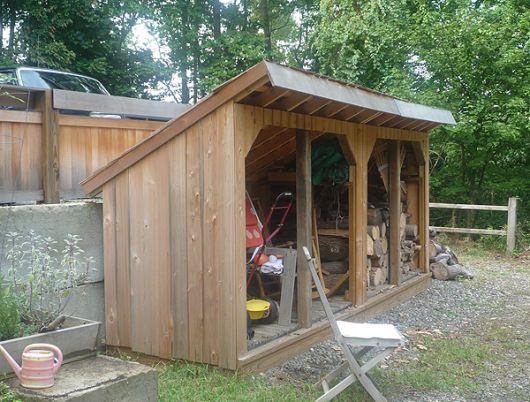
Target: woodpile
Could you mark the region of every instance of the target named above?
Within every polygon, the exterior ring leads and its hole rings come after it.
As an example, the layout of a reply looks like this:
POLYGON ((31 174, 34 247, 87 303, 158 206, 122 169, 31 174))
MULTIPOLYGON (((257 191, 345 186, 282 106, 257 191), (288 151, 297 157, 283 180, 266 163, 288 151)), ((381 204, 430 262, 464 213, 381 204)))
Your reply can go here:
POLYGON ((441 243, 436 238, 431 238, 429 242, 429 247, 428 249, 429 253, 430 269, 434 278, 440 280, 454 280, 458 278, 472 279, 473 275, 470 271, 460 264, 457 257, 452 250, 441 243))
POLYGON ((368 213, 367 240, 367 265, 369 282, 369 286, 374 287, 379 286, 387 282, 389 261, 389 252, 388 241, 389 235, 387 231, 389 227, 389 214, 387 209, 379 208, 369 208, 368 213))

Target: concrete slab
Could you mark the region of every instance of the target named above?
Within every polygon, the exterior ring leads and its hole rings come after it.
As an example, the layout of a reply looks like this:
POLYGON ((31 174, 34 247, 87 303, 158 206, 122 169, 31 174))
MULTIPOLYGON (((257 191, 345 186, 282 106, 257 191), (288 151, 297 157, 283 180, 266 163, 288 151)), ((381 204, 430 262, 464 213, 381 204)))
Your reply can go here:
POLYGON ((158 398, 158 374, 156 370, 147 366, 138 363, 125 361, 105 356, 96 356, 64 365, 57 373, 54 387, 42 390, 31 390, 21 387, 16 378, 9 380, 8 384, 19 398, 26 402, 111 402, 125 401, 130 402, 156 402, 158 398))

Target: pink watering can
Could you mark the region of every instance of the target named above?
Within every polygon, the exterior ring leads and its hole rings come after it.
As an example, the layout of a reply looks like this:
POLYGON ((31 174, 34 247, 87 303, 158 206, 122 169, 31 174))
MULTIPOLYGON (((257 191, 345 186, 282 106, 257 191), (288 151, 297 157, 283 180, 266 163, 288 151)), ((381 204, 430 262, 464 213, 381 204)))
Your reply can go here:
POLYGON ((54 375, 61 366, 63 358, 61 350, 56 346, 49 344, 32 344, 25 347, 22 356, 22 368, 17 363, 1 345, 0 351, 4 356, 14 372, 19 379, 21 386, 26 388, 37 389, 48 388, 54 386, 54 375))

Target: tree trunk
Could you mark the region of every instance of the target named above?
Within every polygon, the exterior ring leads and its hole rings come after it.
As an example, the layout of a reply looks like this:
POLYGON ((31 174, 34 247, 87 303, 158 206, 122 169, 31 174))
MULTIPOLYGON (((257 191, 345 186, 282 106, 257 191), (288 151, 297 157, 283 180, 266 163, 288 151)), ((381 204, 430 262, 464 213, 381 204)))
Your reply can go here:
POLYGON ((219 39, 221 35, 221 10, 220 1, 218 0, 212 0, 213 24, 213 36, 215 40, 219 39))

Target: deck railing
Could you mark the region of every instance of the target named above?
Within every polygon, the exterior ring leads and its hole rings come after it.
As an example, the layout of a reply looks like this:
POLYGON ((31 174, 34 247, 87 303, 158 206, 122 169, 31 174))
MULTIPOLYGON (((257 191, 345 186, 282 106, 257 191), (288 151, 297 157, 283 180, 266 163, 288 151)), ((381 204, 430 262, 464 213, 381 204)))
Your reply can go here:
POLYGON ((430 226, 431 229, 441 232, 471 234, 498 235, 507 237, 506 249, 507 253, 511 253, 514 251, 516 238, 516 221, 517 197, 510 197, 507 206, 489 205, 456 204, 442 203, 429 203, 430 208, 456 209, 463 210, 473 210, 496 211, 508 212, 507 223, 507 229, 487 229, 465 228, 452 227, 434 226, 430 226))

